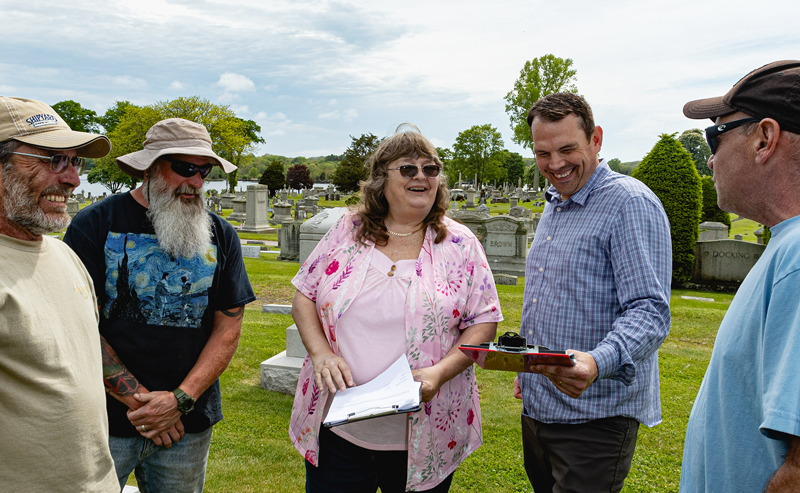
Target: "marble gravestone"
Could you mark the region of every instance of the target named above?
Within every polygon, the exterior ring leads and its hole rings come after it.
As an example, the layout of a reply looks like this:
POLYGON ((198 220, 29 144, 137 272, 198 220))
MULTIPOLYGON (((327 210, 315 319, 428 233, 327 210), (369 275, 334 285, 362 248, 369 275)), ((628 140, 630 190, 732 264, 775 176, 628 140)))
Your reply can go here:
MULTIPOLYGON (((265 233, 271 230, 268 220, 268 208, 267 203, 269 191, 266 185, 255 184, 257 185, 248 185, 245 212, 245 223, 241 230, 242 232, 257 233, 265 233)), ((241 199, 234 199, 234 205, 241 199)))

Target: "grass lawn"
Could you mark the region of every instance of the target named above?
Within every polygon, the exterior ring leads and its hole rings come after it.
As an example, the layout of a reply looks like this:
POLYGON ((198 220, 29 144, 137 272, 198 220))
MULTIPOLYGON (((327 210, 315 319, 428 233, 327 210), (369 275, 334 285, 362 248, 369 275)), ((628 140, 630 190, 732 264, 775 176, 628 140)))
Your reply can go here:
MULTIPOLYGON (((262 255, 262 259, 244 259, 259 301, 247 307, 239 348, 230 366, 222 377, 224 420, 215 427, 208 467, 206 492, 298 492, 304 489, 304 461, 290 443, 287 431, 293 397, 260 389, 260 363, 285 349, 285 328, 292 324, 291 316, 261 314, 260 303, 289 303, 294 290, 289 281, 299 267, 297 263, 279 262, 262 255)), ((707 366, 717 328, 732 298, 730 294, 675 290, 672 294, 672 331, 660 351, 661 385, 663 423, 651 429, 641 428, 631 471, 624 492, 666 492, 678 490, 684 434, 689 412, 707 366), (714 298, 714 302, 683 300, 680 295, 714 298)), ((457 471, 451 492, 532 492, 522 467, 520 422, 521 402, 511 396, 514 373, 477 370, 481 396, 484 436, 484 444, 464 462, 457 471)), ((505 319, 497 331, 518 330, 524 288, 520 286, 498 286, 505 319)))

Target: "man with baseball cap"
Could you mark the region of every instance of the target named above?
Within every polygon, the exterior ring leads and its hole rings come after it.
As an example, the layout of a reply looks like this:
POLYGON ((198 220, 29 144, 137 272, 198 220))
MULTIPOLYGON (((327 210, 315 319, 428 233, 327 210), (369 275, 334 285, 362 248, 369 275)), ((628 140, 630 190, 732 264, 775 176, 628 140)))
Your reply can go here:
POLYGON ((97 305, 91 278, 77 256, 62 242, 44 235, 67 227, 70 221, 66 208, 67 199, 78 184, 84 157, 101 157, 110 151, 110 143, 105 136, 73 131, 53 109, 40 101, 0 96, 0 491, 19 492, 112 492, 118 485, 107 443, 108 422, 105 411, 100 346, 97 324, 97 305))
POLYGON ((710 118, 714 124, 706 129, 706 137, 713 153, 707 165, 713 170, 720 208, 771 227, 772 237, 764 253, 742 283, 719 328, 710 362, 690 416, 685 442, 680 489, 684 492, 711 492, 800 491, 800 290, 800 120, 800 61, 782 61, 768 64, 746 75, 725 96, 688 102, 684 107, 684 115, 696 119, 710 118))
POLYGON ((202 492, 212 426, 222 419, 219 377, 229 363, 238 344, 245 304, 255 300, 242 259, 239 237, 229 223, 204 209, 203 180, 216 164, 228 173, 237 168, 213 152, 208 131, 200 124, 177 118, 160 121, 148 130, 142 150, 116 158, 121 170, 144 181, 140 187, 128 193, 110 196, 77 214, 64 239, 82 259, 92 277, 100 306, 100 328, 110 433, 109 442, 121 487, 133 470, 140 488, 149 493, 202 492), (184 278, 194 280, 184 294, 184 278))

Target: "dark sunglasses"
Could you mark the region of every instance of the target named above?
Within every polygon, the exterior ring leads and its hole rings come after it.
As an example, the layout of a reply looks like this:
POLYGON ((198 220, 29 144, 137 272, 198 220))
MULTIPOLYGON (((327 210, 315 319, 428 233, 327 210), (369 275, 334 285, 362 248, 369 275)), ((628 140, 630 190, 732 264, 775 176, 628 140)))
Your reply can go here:
POLYGON ((762 121, 758 118, 746 118, 744 119, 736 120, 708 127, 705 130, 706 139, 712 154, 716 154, 718 146, 718 137, 722 134, 728 131, 749 123, 762 121))
POLYGON ((37 158, 44 162, 48 162, 51 170, 56 173, 62 173, 68 166, 71 163, 78 173, 79 175, 83 173, 85 165, 85 159, 80 157, 72 157, 62 154, 56 154, 52 156, 45 156, 41 155, 16 152, 12 152, 11 154, 37 158))
POLYGON ((200 165, 168 157, 161 156, 163 159, 169 162, 172 170, 180 176, 188 178, 193 177, 198 171, 203 179, 210 173, 213 167, 213 164, 200 165))
MULTIPOLYGON (((399 170, 401 175, 406 178, 412 178, 416 176, 418 172, 419 167, 415 165, 403 165, 397 168, 386 168, 389 170, 399 170)), ((440 167, 435 165, 426 165, 422 167, 422 172, 425 177, 430 178, 437 177, 440 172, 440 167)))

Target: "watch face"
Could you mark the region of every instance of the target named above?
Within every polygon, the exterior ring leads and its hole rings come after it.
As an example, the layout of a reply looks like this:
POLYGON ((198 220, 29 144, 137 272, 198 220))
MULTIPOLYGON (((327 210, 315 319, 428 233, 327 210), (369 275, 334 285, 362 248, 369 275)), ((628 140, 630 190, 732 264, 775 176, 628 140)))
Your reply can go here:
POLYGON ((186 413, 191 412, 194 408, 195 403, 193 398, 187 394, 182 391, 176 390, 174 393, 178 401, 177 409, 182 413, 186 413))

